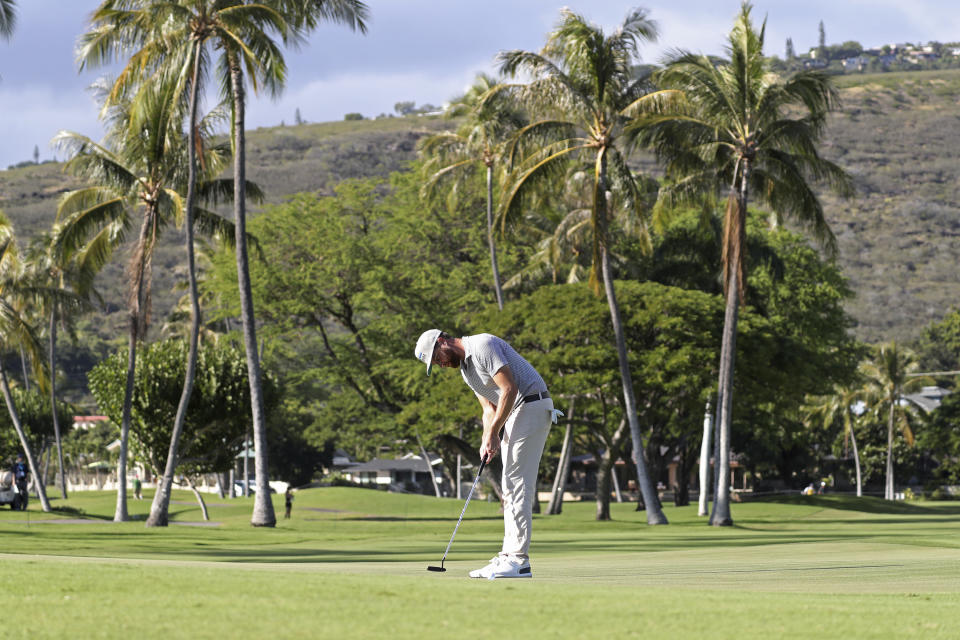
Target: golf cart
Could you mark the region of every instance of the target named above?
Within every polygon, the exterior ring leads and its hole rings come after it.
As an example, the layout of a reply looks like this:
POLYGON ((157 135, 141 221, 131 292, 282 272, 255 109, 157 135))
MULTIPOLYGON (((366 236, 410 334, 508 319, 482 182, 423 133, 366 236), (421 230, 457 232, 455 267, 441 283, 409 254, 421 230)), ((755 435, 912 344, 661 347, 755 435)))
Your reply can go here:
POLYGON ((27 506, 27 501, 21 495, 14 481, 13 473, 9 471, 4 471, 0 473, 0 506, 9 504, 12 510, 25 510, 27 506))

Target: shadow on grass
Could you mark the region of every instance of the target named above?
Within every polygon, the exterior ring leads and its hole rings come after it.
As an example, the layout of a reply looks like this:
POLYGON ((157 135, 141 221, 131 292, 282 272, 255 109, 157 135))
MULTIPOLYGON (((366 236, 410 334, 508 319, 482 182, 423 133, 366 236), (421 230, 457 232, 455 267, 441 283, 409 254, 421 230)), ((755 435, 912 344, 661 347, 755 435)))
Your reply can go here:
MULTIPOLYGON (((456 522, 456 518, 452 518, 448 516, 425 516, 421 517, 413 516, 374 516, 362 516, 342 518, 338 518, 337 521, 377 522, 456 522)), ((468 517, 464 516, 464 522, 471 521, 503 521, 503 516, 478 516, 468 517)))
POLYGON ((789 495, 758 498, 749 502, 754 503, 759 502, 781 504, 809 506, 817 506, 823 508, 881 514, 924 515, 960 515, 960 503, 929 506, 902 501, 891 501, 873 497, 834 496, 829 495, 811 496, 789 495))

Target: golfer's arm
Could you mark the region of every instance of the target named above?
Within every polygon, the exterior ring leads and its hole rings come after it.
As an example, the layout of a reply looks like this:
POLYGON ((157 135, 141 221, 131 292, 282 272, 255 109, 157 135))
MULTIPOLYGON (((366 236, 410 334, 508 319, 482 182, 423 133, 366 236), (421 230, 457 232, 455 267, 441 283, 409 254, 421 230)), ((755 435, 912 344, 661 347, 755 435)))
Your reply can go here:
POLYGON ((509 366, 503 366, 493 377, 494 382, 496 383, 500 391, 499 400, 490 423, 490 431, 494 436, 498 435, 501 429, 512 411, 516 401, 518 389, 509 366))

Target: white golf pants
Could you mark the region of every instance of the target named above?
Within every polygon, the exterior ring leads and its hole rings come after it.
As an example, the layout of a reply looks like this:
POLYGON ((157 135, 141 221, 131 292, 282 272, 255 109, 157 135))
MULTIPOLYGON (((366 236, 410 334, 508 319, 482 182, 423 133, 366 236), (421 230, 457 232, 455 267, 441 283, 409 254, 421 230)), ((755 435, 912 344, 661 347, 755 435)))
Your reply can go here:
POLYGON ((532 509, 533 501, 537 498, 536 483, 539 464, 552 421, 553 401, 549 398, 521 404, 510 416, 506 422, 501 450, 503 469, 502 481, 504 517, 504 537, 501 555, 515 562, 527 562, 531 535, 532 509))

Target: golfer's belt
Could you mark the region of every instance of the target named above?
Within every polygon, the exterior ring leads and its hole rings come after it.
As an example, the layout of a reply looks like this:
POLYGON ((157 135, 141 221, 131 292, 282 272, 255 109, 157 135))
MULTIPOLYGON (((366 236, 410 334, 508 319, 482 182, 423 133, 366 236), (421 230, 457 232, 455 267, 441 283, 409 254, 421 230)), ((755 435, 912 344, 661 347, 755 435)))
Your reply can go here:
POLYGON ((531 394, 523 397, 521 402, 526 403, 538 401, 542 399, 547 399, 551 397, 548 391, 542 391, 542 392, 531 394))

